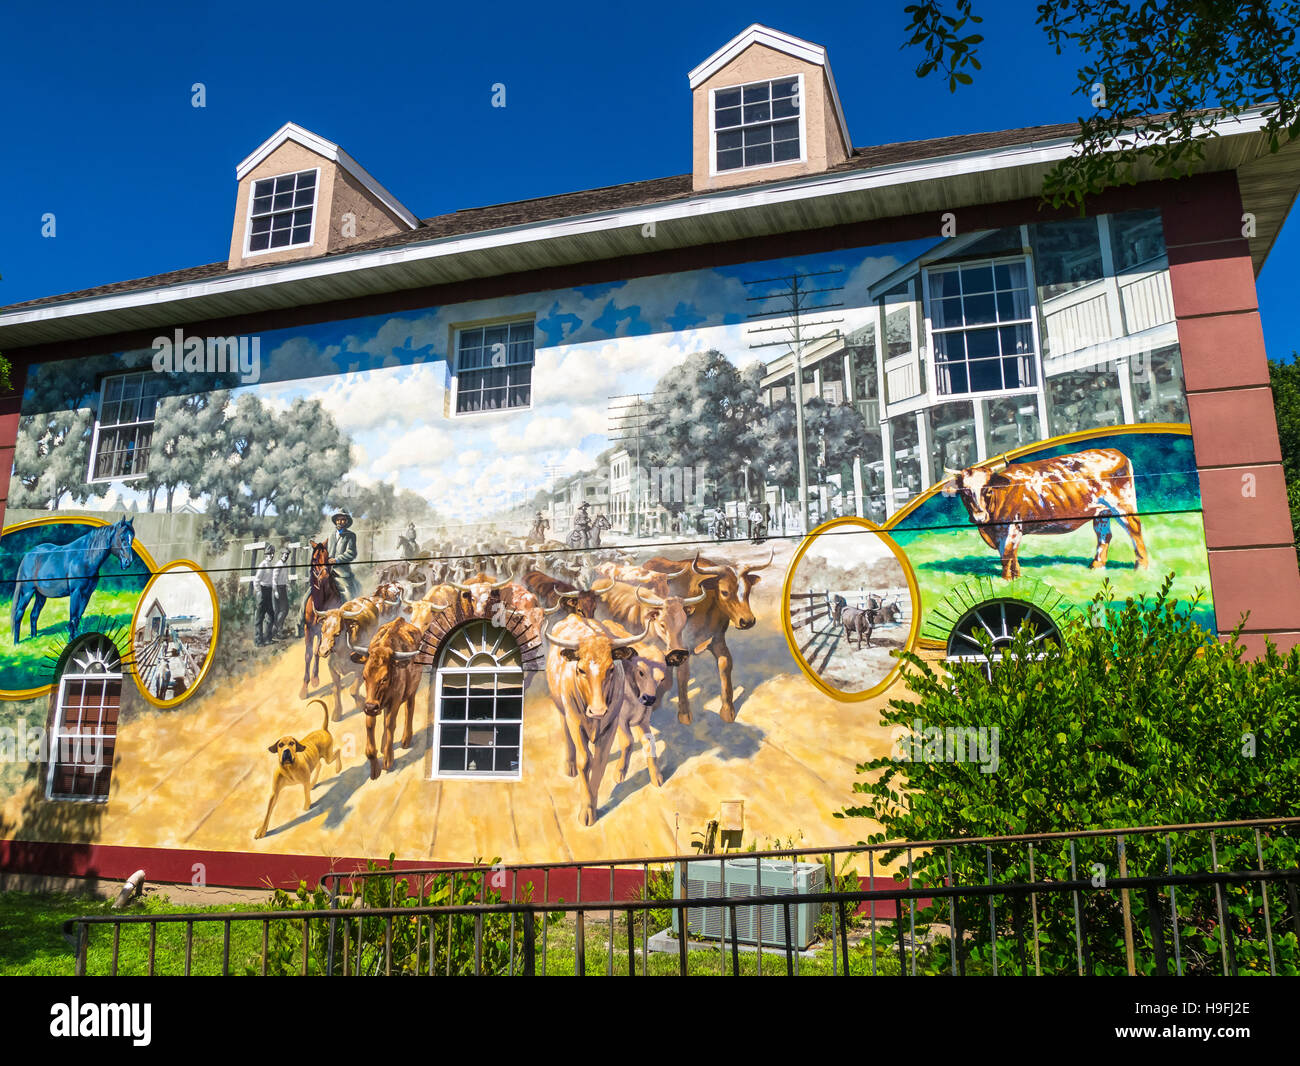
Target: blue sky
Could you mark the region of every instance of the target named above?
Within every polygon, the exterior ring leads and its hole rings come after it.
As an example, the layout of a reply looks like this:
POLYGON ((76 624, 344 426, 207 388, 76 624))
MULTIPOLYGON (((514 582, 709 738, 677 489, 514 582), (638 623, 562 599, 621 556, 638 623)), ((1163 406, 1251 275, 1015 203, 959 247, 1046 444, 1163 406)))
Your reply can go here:
MULTIPOLYGON (((0 112, 9 165, 0 169, 0 304, 226 259, 230 239, 237 163, 287 119, 340 143, 421 217, 474 206, 686 172, 690 165, 689 69, 755 20, 827 46, 853 140, 857 146, 1072 120, 1081 110, 1070 57, 1057 57, 1036 25, 1034 2, 983 2, 984 68, 973 85, 951 95, 940 80, 915 78, 916 52, 902 50, 905 1, 845 6, 661 2, 638 11, 607 4, 526 5, 509 2, 448 7, 384 2, 244 7, 148 2, 109 6, 79 0, 59 5, 8 5, 1 16, 0 112), (207 107, 191 107, 191 85, 205 84, 207 107), (492 85, 506 85, 507 107, 491 108, 492 85), (41 238, 41 218, 56 215, 56 237, 41 238)), ((1300 260, 1300 228, 1293 221, 1284 229, 1258 282, 1269 353, 1279 358, 1300 345, 1288 283, 1300 260)))

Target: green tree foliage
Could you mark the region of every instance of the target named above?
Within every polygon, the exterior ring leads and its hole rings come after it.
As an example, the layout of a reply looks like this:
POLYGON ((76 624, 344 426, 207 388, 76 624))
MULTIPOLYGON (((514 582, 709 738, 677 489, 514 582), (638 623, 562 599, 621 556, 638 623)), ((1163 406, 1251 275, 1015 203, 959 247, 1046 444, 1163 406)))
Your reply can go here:
MULTIPOLYGON (((859 410, 852 404, 831 404, 820 398, 811 398, 804 401, 804 427, 810 483, 822 480, 826 474, 842 473, 852 466, 854 457, 861 455, 868 437, 867 427, 859 410)), ((796 413, 794 402, 786 400, 773 406, 762 423, 762 432, 766 445, 767 480, 772 484, 783 486, 790 493, 796 492, 799 484, 796 413)))
POLYGON ((108 485, 88 483, 87 477, 99 389, 95 368, 89 361, 71 360, 43 366, 40 373, 31 375, 25 409, 36 412, 20 417, 14 460, 15 476, 9 490, 9 506, 24 508, 56 508, 67 498, 77 505, 92 497, 104 496, 108 485))
MULTIPOLYGON (((954 664, 950 675, 905 652, 907 686, 917 702, 895 698, 880 718, 899 737, 967 727, 998 731, 998 759, 993 773, 976 761, 895 760, 894 756, 919 754, 910 743, 857 768, 869 778, 853 786, 865 799, 843 815, 872 818, 884 828, 870 840, 927 840, 1291 816, 1300 806, 1300 648, 1247 661, 1235 634, 1223 644, 1190 622, 1187 609, 1169 598, 1170 577, 1155 597, 1114 604, 1104 588, 1088 613, 1105 624, 1090 625, 1081 617, 1068 627, 1061 642, 1035 646, 1024 630, 989 681, 975 664, 954 664)), ((1189 965, 1218 967, 1217 913, 1213 890, 1179 893, 1189 965)), ((997 880, 1029 880, 1024 845, 999 849, 951 849, 956 884, 986 884, 988 861, 997 880)), ((1093 962, 1100 970, 1124 968, 1116 894, 1087 894, 1084 920, 1091 923, 1093 962)), ((1258 887, 1224 889, 1234 919, 1240 959, 1267 964, 1266 946, 1249 938, 1263 929, 1258 887)), ((1043 935, 1051 965, 1069 973, 1075 966, 1073 916, 1067 900, 1055 899, 1043 935)), ((1253 834, 1220 833, 1217 843, 1220 866, 1241 869, 1256 866, 1253 834)), ((1129 839, 1130 874, 1164 870, 1167 860, 1162 839, 1136 836, 1129 839)), ((1176 838, 1171 850, 1175 871, 1204 871, 1210 862, 1205 836, 1176 838)), ((1038 880, 1071 877, 1066 845, 1043 846, 1036 855, 1038 880)), ((940 884, 949 854, 939 849, 916 860, 911 871, 920 884, 940 884)), ((1300 856, 1295 837, 1271 837, 1263 859, 1277 868, 1295 865, 1300 856)), ((966 928, 984 930, 973 956, 989 961, 987 902, 972 900, 966 928)), ((1079 858, 1084 875, 1096 857, 1117 877, 1113 844, 1083 842, 1079 858)), ((1283 947, 1293 969, 1298 958, 1293 934, 1283 947)), ((1280 929, 1283 898, 1274 898, 1273 926, 1280 929)), ((1134 901, 1140 931, 1146 919, 1145 901, 1134 901)), ((947 922, 946 900, 933 913, 947 922)), ((947 943, 934 962, 947 966, 947 943)), ((1011 908, 1003 906, 1002 922, 1011 922, 1011 908)))
MULTIPOLYGON (((1087 111, 1079 120, 1078 151, 1053 169, 1044 180, 1044 199, 1056 206, 1067 203, 1082 207, 1084 197, 1116 184, 1135 181, 1142 165, 1165 177, 1186 175, 1204 158, 1204 145, 1219 125, 1262 103, 1271 152, 1300 131, 1300 53, 1297 49, 1300 1, 1286 0, 1242 4, 1229 0, 1164 0, 1160 3, 1107 0, 1046 0, 1038 5, 1037 20, 1057 56, 1068 50, 1085 56, 1075 93, 1083 98, 1087 111), (1095 87, 1104 85, 1104 101, 1095 87)), ((911 36, 903 47, 920 47, 925 57, 916 68, 920 78, 938 72, 947 78, 950 91, 972 83, 983 36, 970 31, 981 21, 971 0, 928 0, 906 6, 911 36)))
POLYGON ((643 458, 652 467, 693 469, 696 477, 714 481, 724 498, 743 495, 751 472, 762 467, 764 437, 760 428, 768 410, 761 399, 762 364, 739 369, 716 349, 690 356, 671 369, 657 384, 653 400, 656 417, 643 446, 643 458))
POLYGON ((200 461, 188 486, 191 496, 204 496, 210 522, 204 535, 217 547, 223 547, 233 535, 264 535, 273 531, 284 538, 317 535, 324 531, 322 513, 340 487, 351 462, 350 444, 318 400, 297 400, 284 413, 277 413, 255 396, 244 393, 234 404, 225 404, 219 426, 214 415, 207 439, 197 443, 200 461))
POLYGON ((1300 540, 1300 365, 1297 361, 1297 353, 1293 350, 1290 362, 1269 361, 1269 369, 1289 505, 1294 536, 1300 540))

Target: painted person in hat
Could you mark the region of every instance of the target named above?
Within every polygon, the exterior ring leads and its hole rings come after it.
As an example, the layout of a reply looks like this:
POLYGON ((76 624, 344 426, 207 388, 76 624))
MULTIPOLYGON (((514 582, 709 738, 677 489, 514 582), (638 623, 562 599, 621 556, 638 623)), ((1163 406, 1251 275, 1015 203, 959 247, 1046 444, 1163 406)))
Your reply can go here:
POLYGON ((345 510, 340 509, 330 516, 336 531, 330 535, 327 544, 328 562, 336 579, 342 584, 347 600, 356 599, 360 591, 358 582, 352 571, 351 564, 357 557, 356 535, 351 529, 353 521, 352 516, 345 510))

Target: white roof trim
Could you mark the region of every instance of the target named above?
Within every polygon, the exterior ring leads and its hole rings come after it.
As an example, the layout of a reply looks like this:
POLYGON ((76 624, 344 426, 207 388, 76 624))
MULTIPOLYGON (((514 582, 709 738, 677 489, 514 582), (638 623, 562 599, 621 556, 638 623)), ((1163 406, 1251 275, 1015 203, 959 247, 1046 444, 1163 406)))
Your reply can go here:
POLYGON ((337 164, 360 183, 374 196, 405 223, 409 229, 418 228, 419 219, 341 147, 291 122, 287 122, 236 167, 236 179, 241 181, 285 142, 292 141, 337 164))
MULTIPOLYGON (((1073 137, 1067 137, 853 171, 795 179, 781 183, 696 195, 690 199, 538 222, 392 247, 315 258, 167 286, 83 298, 0 313, 0 328, 198 298, 362 271, 371 268, 445 258, 481 250, 669 222, 673 220, 889 187, 1058 162, 1074 152, 1073 137)), ((1258 133, 1266 123, 1257 111, 1233 121, 1234 134, 1258 133)))
POLYGON ((847 152, 851 155, 853 146, 825 48, 813 43, 756 23, 746 29, 688 73, 688 79, 692 91, 726 66, 753 44, 760 44, 823 68, 829 87, 838 125, 847 152))

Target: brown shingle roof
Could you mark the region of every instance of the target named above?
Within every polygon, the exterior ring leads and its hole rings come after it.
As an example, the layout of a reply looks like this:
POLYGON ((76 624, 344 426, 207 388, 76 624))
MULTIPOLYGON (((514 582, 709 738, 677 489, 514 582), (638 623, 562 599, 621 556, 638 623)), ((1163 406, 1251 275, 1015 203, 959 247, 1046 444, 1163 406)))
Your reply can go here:
MULTIPOLYGON (((691 174, 686 174, 463 210, 423 220, 417 229, 338 249, 316 259, 483 232, 607 211, 660 204, 688 198, 693 194, 691 174)), ((852 157, 826 172, 833 174, 994 149, 1073 136, 1079 127, 1071 123, 953 136, 855 149, 852 157)), ((0 312, 186 283, 217 277, 252 273, 257 268, 232 271, 224 261, 146 277, 111 283, 74 292, 35 299, 0 307, 0 312)), ((748 185, 732 186, 725 191, 776 183, 759 180, 748 185)))

